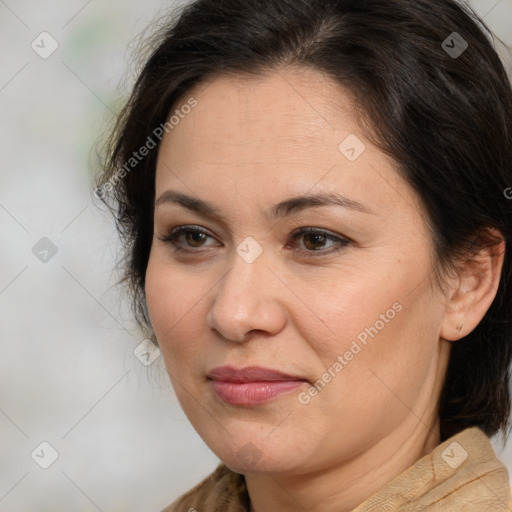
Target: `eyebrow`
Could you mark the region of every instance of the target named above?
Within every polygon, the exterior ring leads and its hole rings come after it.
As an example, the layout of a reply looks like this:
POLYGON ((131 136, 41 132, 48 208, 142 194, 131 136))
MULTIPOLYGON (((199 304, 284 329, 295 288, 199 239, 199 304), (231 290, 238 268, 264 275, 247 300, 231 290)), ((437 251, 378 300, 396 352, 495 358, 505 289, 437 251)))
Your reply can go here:
MULTIPOLYGON (((269 212, 269 217, 274 218, 280 218, 292 215, 309 208, 334 205, 368 214, 377 215, 374 211, 357 201, 353 200, 334 192, 324 192, 312 195, 308 194, 287 199, 273 206, 269 212)), ((172 190, 167 190, 156 200, 155 207, 164 204, 177 204, 206 217, 224 219, 220 210, 209 203, 200 199, 172 190)))

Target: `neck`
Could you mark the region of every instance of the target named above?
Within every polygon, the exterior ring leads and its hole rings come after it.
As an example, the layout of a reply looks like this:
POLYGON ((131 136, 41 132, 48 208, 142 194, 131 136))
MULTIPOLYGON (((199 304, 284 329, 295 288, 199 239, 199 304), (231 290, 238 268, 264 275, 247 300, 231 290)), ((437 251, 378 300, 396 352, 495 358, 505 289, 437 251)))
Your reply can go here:
POLYGON ((246 474, 245 479, 251 502, 251 512, 264 512, 270 510, 282 512, 305 510, 309 512, 350 512, 425 455, 431 452, 440 442, 439 420, 434 420, 429 430, 424 422, 413 416, 408 418, 408 422, 377 443, 355 457, 334 467, 328 467, 311 474, 302 473, 284 477, 278 474, 246 474))

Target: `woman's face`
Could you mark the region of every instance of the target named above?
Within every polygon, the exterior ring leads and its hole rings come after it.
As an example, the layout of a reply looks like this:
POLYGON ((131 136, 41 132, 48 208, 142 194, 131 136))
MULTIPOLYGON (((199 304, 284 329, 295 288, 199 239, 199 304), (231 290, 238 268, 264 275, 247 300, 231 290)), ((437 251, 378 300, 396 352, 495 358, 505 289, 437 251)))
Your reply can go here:
POLYGON ((436 423, 436 405, 448 357, 448 343, 439 336, 447 304, 429 280, 431 240, 419 201, 393 168, 393 162, 363 138, 350 95, 317 71, 288 68, 255 78, 218 77, 189 91, 198 103, 164 136, 158 157, 153 241, 146 276, 146 294, 149 313, 176 395, 191 423, 212 450, 234 471, 290 474, 323 469, 373 451, 375 465, 398 448, 390 441, 426 437, 429 428, 436 423), (256 366, 284 373, 289 377, 251 372, 235 375, 212 371, 226 365, 236 369, 256 366), (163 240, 177 226, 189 227, 171 240, 163 240), (179 194, 192 198, 181 202, 179 194))

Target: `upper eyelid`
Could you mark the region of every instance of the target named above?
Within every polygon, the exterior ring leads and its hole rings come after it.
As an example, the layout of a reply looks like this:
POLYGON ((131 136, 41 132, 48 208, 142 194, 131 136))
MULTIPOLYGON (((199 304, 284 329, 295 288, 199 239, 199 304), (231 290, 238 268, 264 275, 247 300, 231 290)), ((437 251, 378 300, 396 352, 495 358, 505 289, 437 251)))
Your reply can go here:
MULTIPOLYGON (((295 228, 291 231, 290 235, 300 234, 310 232, 317 232, 324 233, 330 235, 349 239, 347 236, 337 233, 328 229, 314 226, 300 226, 302 227, 295 228)), ((178 224, 169 230, 168 234, 182 230, 187 230, 203 232, 204 233, 215 238, 218 236, 211 234, 211 230, 202 226, 194 224, 178 224)))
POLYGON ((334 237, 341 239, 351 240, 350 238, 342 234, 337 233, 325 228, 321 228, 312 226, 306 226, 294 229, 291 233, 292 236, 295 235, 299 236, 303 234, 314 233, 319 233, 334 237))
MULTIPOLYGON (((339 234, 325 228, 321 228, 313 226, 303 226, 293 229, 289 235, 294 240, 310 233, 319 233, 325 235, 328 239, 336 238, 340 243, 353 242, 353 240, 345 235, 339 234)), ((188 231, 199 232, 204 234, 218 241, 218 237, 210 232, 210 230, 201 226, 193 224, 184 224, 182 225, 178 225, 169 230, 169 231, 162 239, 178 236, 188 231)))

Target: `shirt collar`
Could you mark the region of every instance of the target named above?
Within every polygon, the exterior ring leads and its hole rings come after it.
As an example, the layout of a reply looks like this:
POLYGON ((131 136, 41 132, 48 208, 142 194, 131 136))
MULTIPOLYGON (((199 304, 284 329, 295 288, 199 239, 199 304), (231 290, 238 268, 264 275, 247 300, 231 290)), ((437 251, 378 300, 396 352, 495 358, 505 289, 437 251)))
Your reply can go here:
MULTIPOLYGON (((431 452, 423 457, 356 508, 353 512, 509 512, 512 508, 508 471, 505 465, 497 459, 490 441, 484 432, 475 426, 462 431, 440 444, 431 452)), ((192 509, 202 512, 248 512, 251 507, 244 476, 234 472, 221 462, 212 474, 183 496, 164 512, 186 512, 192 509)))

